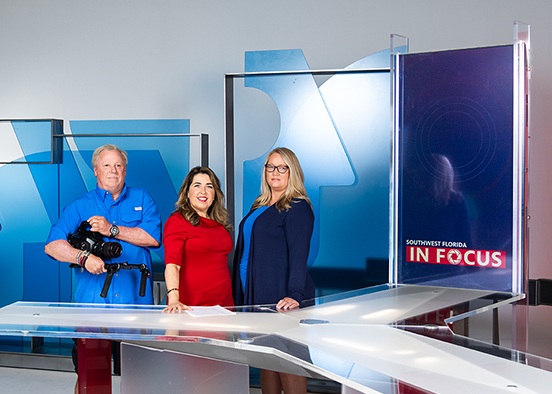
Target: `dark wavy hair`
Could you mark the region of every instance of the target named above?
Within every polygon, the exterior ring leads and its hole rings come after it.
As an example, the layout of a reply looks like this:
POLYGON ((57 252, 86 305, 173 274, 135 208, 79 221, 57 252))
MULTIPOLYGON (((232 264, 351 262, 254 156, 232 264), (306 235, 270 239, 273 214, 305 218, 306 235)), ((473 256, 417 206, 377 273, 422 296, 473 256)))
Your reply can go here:
POLYGON ((215 190, 215 194, 213 202, 207 212, 209 218, 223 225, 229 232, 232 228, 228 221, 229 212, 224 205, 224 195, 222 191, 220 181, 214 172, 210 168, 197 166, 191 169, 184 180, 178 194, 178 199, 175 205, 175 211, 171 214, 180 213, 194 226, 198 226, 200 221, 200 216, 191 205, 188 197, 188 192, 195 176, 199 174, 204 174, 208 175, 215 190))

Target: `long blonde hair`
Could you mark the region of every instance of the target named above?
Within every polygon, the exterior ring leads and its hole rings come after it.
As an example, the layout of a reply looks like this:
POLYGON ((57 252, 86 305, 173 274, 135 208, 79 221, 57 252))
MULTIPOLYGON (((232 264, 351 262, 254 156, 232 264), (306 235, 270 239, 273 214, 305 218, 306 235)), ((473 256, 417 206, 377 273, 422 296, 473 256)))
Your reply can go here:
POLYGON ((291 208, 292 199, 304 199, 312 206, 307 194, 304 184, 304 175, 301 167, 299 161, 293 151, 284 147, 279 147, 272 150, 267 156, 263 167, 261 185, 261 193, 254 202, 251 208, 252 210, 262 206, 269 205, 272 198, 272 192, 267 180, 266 171, 266 165, 273 154, 279 154, 289 169, 289 175, 288 184, 286 189, 280 198, 276 203, 276 207, 278 211, 287 210, 291 208))
POLYGON ((178 194, 178 199, 175 205, 176 210, 172 213, 181 213, 193 226, 198 226, 200 221, 200 216, 191 205, 188 197, 188 192, 196 174, 205 174, 209 176, 215 191, 214 200, 207 212, 209 218, 223 225, 229 232, 232 228, 228 221, 229 212, 224 206, 224 195, 222 191, 220 181, 214 172, 210 168, 197 166, 197 167, 192 168, 184 180, 178 194))

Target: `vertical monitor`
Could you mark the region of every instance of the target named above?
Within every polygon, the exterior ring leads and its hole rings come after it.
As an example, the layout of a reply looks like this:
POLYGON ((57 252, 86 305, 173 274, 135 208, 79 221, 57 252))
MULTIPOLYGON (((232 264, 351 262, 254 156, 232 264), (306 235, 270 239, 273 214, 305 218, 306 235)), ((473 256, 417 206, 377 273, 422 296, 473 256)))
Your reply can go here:
POLYGON ((515 191, 514 160, 516 147, 514 132, 514 45, 400 55, 397 84, 398 127, 395 131, 396 150, 395 201, 395 259, 396 279, 399 284, 422 284, 464 288, 512 291, 513 254, 515 213, 515 191))

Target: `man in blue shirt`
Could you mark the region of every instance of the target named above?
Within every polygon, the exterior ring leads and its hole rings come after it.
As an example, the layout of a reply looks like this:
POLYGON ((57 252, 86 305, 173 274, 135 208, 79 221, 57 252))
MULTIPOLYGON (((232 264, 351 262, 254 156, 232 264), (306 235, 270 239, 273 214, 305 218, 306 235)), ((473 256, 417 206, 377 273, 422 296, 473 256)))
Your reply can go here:
MULTIPOLYGON (((153 304, 152 285, 151 275, 148 281, 144 298, 140 296, 141 271, 136 269, 120 270, 114 274, 106 298, 100 297, 107 273, 105 263, 114 263, 145 264, 148 270, 152 272, 150 250, 161 246, 161 221, 159 212, 153 198, 144 190, 125 186, 126 169, 128 160, 126 152, 113 145, 104 145, 95 150, 92 159, 92 163, 97 181, 96 189, 75 200, 65 207, 61 217, 57 223, 52 226, 45 248, 46 253, 60 262, 74 263, 82 266, 76 270, 77 286, 74 297, 76 303, 133 304, 153 304), (107 242, 119 242, 123 248, 120 257, 103 260, 93 254, 88 254, 71 246, 66 237, 75 232, 83 221, 88 221, 91 231, 101 233, 107 242)), ((77 372, 77 341, 73 348, 73 362, 77 372)), ((78 393, 78 378, 74 393, 78 393)))
POLYGON ((151 276, 147 283, 145 297, 139 297, 141 273, 138 269, 121 269, 114 275, 106 298, 100 296, 107 275, 104 263, 114 263, 145 264, 152 273, 150 250, 160 247, 161 233, 161 224, 160 215, 154 200, 145 190, 125 186, 126 168, 128 161, 126 152, 113 145, 105 145, 96 149, 93 155, 92 163, 97 181, 96 189, 75 200, 66 206, 59 221, 52 226, 45 250, 48 255, 61 262, 74 263, 82 266, 76 270, 77 286, 73 301, 80 303, 133 304, 153 304, 152 285, 151 276), (70 245, 67 239, 68 235, 75 232, 83 220, 89 222, 91 231, 104 235, 104 241, 121 243, 123 252, 120 257, 103 260, 99 257, 92 254, 87 255, 70 245))

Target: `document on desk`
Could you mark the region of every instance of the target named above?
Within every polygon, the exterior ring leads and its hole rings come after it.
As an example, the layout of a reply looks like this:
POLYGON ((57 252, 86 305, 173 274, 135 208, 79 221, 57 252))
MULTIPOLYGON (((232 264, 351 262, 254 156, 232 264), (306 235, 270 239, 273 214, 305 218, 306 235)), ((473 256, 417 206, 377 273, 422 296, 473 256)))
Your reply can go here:
POLYGON ((191 306, 192 311, 186 310, 185 312, 194 317, 216 316, 231 315, 237 314, 222 307, 217 305, 217 306, 204 307, 202 306, 191 306))

